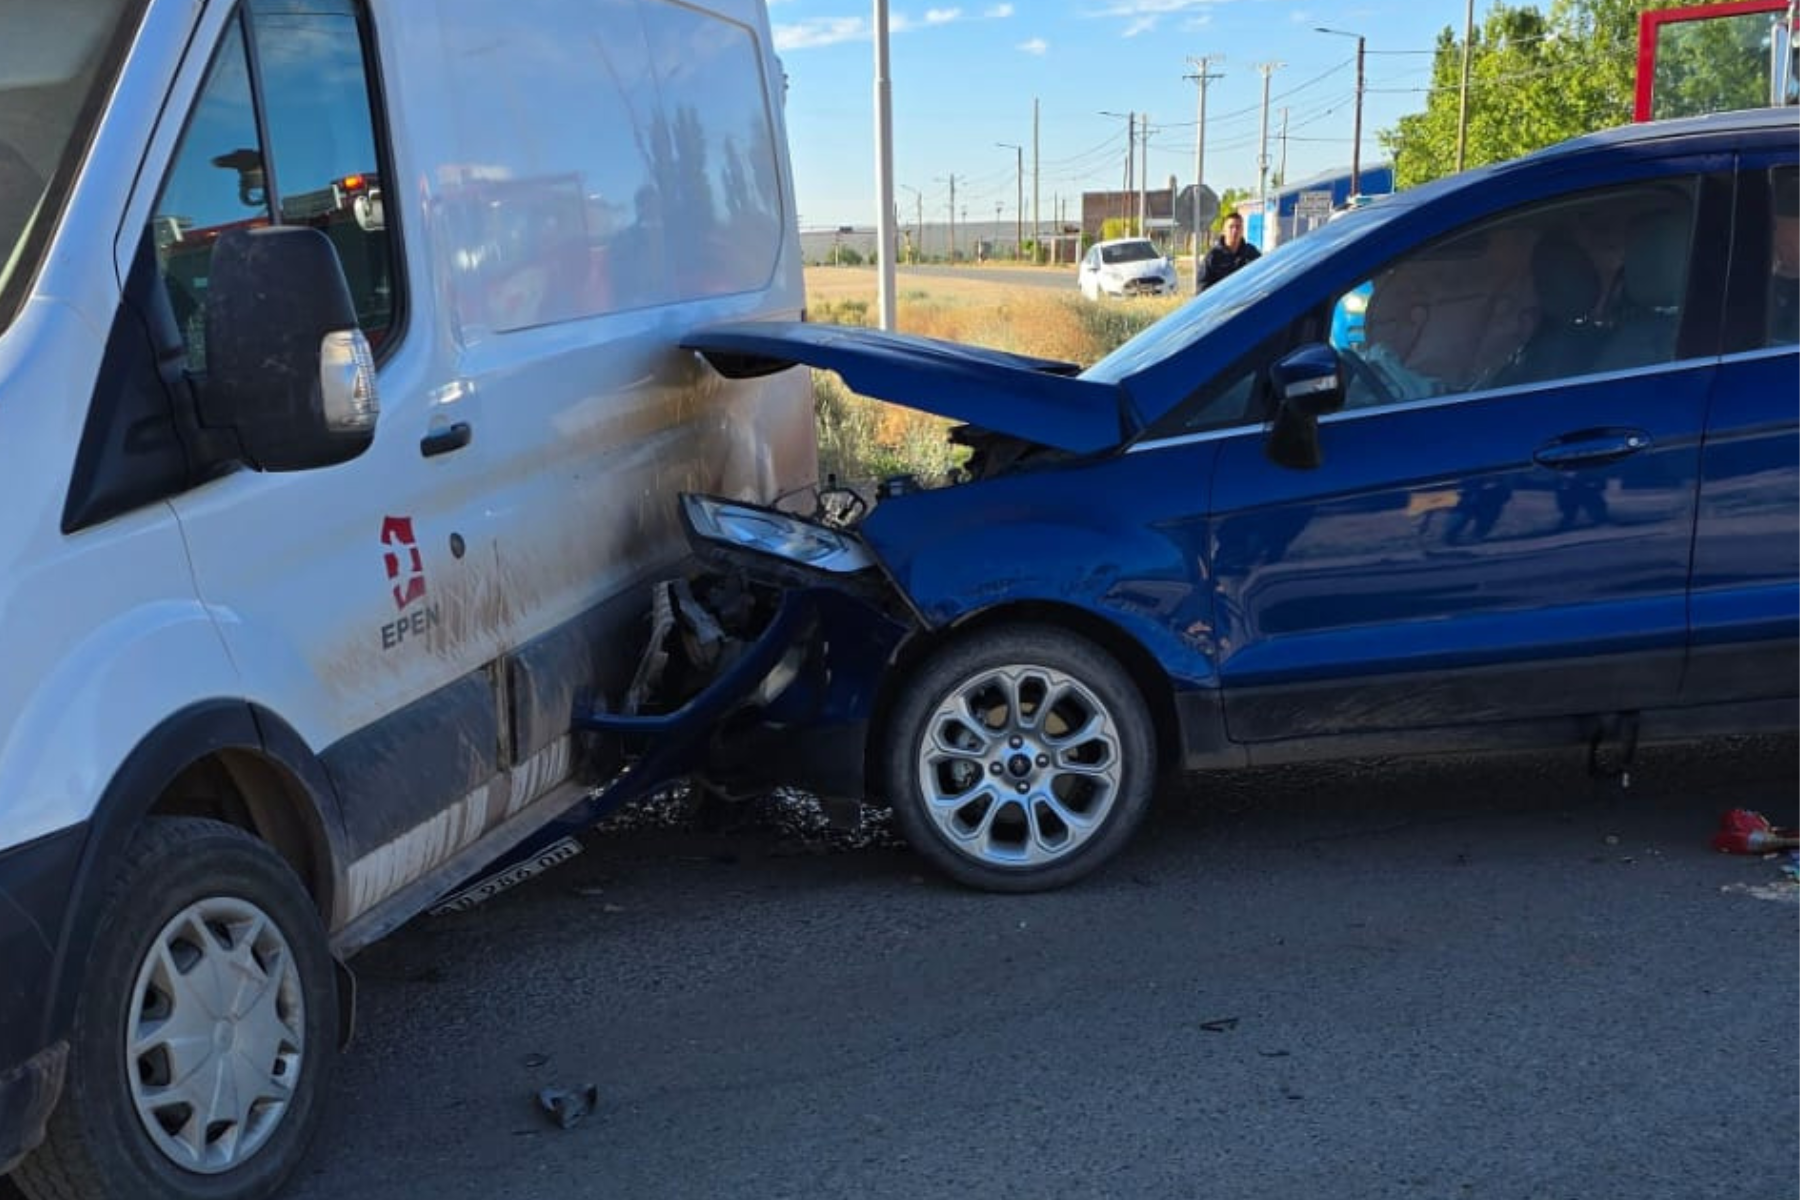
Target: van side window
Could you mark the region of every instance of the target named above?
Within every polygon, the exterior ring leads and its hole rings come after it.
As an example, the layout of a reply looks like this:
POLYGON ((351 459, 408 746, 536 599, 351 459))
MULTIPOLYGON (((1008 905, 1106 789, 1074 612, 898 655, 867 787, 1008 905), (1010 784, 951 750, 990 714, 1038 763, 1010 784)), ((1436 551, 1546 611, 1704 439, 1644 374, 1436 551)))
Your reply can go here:
POLYGON ((363 329, 377 347, 392 325, 396 308, 393 255, 384 216, 361 34, 351 0, 256 0, 247 13, 256 55, 247 55, 243 21, 232 22, 218 48, 150 218, 161 271, 184 341, 190 370, 205 369, 204 304, 213 244, 228 229, 268 226, 278 205, 281 223, 310 225, 322 230, 336 244, 363 329), (258 101, 271 144, 267 153, 259 132, 258 101))
POLYGON ((727 19, 665 0, 591 5, 583 18, 591 36, 565 39, 567 0, 442 0, 455 160, 468 166, 435 183, 452 268, 458 321, 465 339, 764 287, 773 275, 785 224, 778 144, 758 46, 750 30, 727 19), (525 113, 581 113, 579 125, 534 126, 525 113))
POLYGON ((1494 388, 1544 383, 1585 374, 1633 369, 1674 360, 1685 297, 1696 206, 1691 182, 1614 188, 1524 208, 1409 253, 1338 296, 1331 304, 1331 340, 1345 360, 1348 408, 1371 407, 1494 388))

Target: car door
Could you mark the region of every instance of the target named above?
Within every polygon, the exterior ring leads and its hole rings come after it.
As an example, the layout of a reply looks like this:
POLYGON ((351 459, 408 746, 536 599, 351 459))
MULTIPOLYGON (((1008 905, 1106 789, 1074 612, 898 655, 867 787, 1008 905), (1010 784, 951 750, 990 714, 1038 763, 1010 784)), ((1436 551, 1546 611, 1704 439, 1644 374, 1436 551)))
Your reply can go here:
POLYGON ((1243 431, 1222 441, 1213 486, 1208 580, 1214 591, 1227 728, 1233 740, 1250 743, 1633 710, 1671 702, 1679 689, 1687 629, 1686 600, 1704 411, 1718 367, 1697 314, 1716 308, 1717 272, 1688 268, 1695 231, 1712 217, 1713 192, 1695 171, 1525 205, 1403 252, 1320 307, 1313 328, 1338 330, 1348 379, 1346 409, 1319 421, 1323 463, 1308 471, 1270 462, 1263 431, 1243 431))
POLYGON ((338 794, 350 863, 337 917, 345 921, 440 864, 490 824, 487 786, 498 770, 497 709, 489 665, 501 648, 495 622, 482 615, 500 601, 492 539, 471 478, 481 448, 467 444, 474 397, 432 387, 431 296, 408 287, 400 237, 405 189, 388 187, 366 15, 354 0, 250 0, 227 19, 196 104, 185 120, 171 166, 155 189, 150 219, 163 280, 184 331, 191 370, 205 370, 205 289, 212 242, 226 228, 281 222, 317 227, 337 246, 363 329, 376 348, 382 416, 368 452, 338 467, 282 474, 239 470, 209 481, 175 501, 199 592, 212 609, 248 698, 283 717, 321 758, 338 794))
POLYGON ((1690 704, 1752 701, 1794 696, 1800 672, 1800 538, 1796 538, 1796 515, 1800 510, 1800 218, 1800 184, 1790 137, 1777 146, 1744 153, 1741 158, 1730 300, 1725 309, 1725 350, 1707 419, 1691 598, 1692 648, 1681 700, 1690 704))

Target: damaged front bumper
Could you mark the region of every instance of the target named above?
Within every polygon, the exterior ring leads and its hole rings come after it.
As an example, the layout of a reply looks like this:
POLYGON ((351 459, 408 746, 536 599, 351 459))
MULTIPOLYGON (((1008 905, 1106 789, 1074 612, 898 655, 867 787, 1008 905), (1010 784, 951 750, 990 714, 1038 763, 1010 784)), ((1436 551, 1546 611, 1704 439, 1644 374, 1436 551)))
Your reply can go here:
POLYGON ((434 911, 465 908, 570 856, 579 848, 572 838, 624 805, 655 794, 682 780, 697 780, 723 793, 752 794, 783 786, 815 794, 834 819, 855 812, 865 793, 868 732, 887 665, 918 625, 863 545, 852 533, 766 508, 698 496, 682 497, 682 517, 703 574, 658 582, 652 590, 651 628, 636 674, 616 704, 596 696, 572 714, 572 731, 595 741, 590 758, 616 767, 596 790, 451 893, 434 911))

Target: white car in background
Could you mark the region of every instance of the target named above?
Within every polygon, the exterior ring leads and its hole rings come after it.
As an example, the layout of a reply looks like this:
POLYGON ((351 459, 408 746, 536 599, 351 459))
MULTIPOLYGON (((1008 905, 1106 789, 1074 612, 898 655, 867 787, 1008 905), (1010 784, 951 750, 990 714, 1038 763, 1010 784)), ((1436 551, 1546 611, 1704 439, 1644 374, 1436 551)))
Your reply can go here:
POLYGON ((1102 295, 1129 296, 1174 294, 1177 287, 1176 271, 1172 260, 1158 251, 1150 240, 1143 238, 1125 238, 1100 242, 1091 247, 1082 261, 1079 273, 1079 284, 1083 297, 1097 301, 1102 295))

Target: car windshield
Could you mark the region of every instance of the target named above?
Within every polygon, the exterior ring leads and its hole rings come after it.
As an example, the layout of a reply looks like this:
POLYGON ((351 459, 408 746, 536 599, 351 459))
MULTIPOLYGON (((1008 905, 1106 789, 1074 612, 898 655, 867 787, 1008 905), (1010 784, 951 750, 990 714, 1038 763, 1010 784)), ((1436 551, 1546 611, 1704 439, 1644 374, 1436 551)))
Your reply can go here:
POLYGON ((1291 242, 1284 243, 1251 266, 1214 285, 1127 342, 1083 373, 1081 378, 1114 384, 1188 348, 1232 317, 1269 294, 1277 292, 1350 241, 1361 238, 1410 210, 1411 205, 1389 201, 1358 211, 1353 218, 1332 222, 1291 242))
POLYGON ((1150 241, 1139 240, 1110 245, 1104 245, 1100 248, 1102 261, 1106 264, 1120 264, 1147 260, 1160 257, 1150 241))
POLYGON ((125 44, 127 10, 140 7, 134 0, 10 0, 0 8, 0 329, 9 323, 26 284, 33 276, 57 214, 109 82, 109 49, 125 44))

